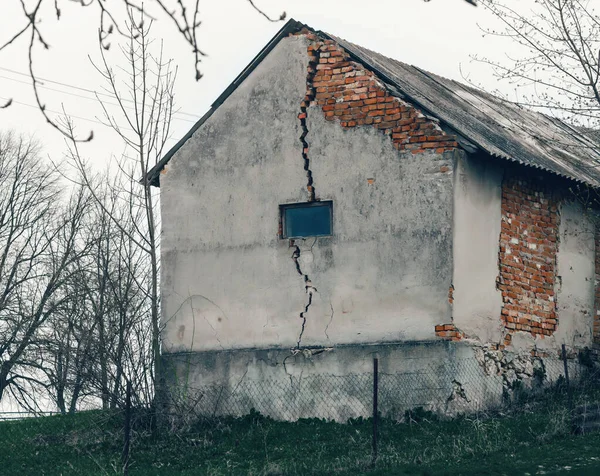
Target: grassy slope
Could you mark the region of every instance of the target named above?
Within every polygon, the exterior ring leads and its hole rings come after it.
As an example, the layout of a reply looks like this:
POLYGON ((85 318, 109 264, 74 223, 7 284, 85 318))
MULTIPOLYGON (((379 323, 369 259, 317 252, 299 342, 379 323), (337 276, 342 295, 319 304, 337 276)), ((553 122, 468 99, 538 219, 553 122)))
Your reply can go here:
MULTIPOLYGON (((371 432, 370 423, 363 421, 345 425, 315 421, 302 421, 294 424, 273 422, 259 416, 207 423, 177 434, 171 434, 155 439, 142 431, 137 431, 132 446, 131 475, 198 474, 380 474, 544 474, 562 473, 600 475, 600 433, 583 436, 569 436, 563 421, 555 416, 547 418, 531 415, 510 418, 478 420, 468 419, 440 423, 424 421, 410 425, 385 422, 381 425, 380 440, 381 454, 376 471, 369 471, 371 432)), ((99 412, 87 412, 71 417, 56 416, 0 423, 0 474, 71 475, 118 474, 122 443, 121 416, 99 412)))

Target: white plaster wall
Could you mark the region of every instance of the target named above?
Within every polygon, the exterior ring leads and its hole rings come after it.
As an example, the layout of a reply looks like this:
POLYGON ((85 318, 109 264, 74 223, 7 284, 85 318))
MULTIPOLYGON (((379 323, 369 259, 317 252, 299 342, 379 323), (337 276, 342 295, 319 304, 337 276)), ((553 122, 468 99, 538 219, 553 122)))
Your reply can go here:
MULTIPOLYGON (((283 39, 247 79, 176 154, 161 177, 162 221, 162 294, 165 352, 297 346, 302 322, 300 315, 308 302, 303 280, 296 270, 289 241, 278 239, 278 204, 307 201, 306 174, 301 153, 299 109, 306 90, 307 46, 303 37, 283 39)), ((313 107, 308 110, 309 152, 317 198, 334 200, 334 236, 296 242, 301 249, 300 266, 317 290, 308 313, 301 346, 434 339, 434 325, 450 320, 447 292, 452 279, 452 158, 431 154, 402 154, 393 149, 390 138, 372 127, 343 130, 338 123, 324 121, 321 109, 313 107)))
MULTIPOLYGON (((343 130, 338 123, 326 121, 319 108, 311 108, 308 118, 310 156, 317 198, 334 200, 334 237, 331 241, 319 240, 313 250, 314 259, 302 265, 303 272, 307 273, 319 291, 314 297, 305 334, 308 342, 317 344, 435 339, 434 326, 449 319, 450 313, 447 296, 452 270, 452 158, 430 154, 400 154, 392 147, 389 137, 370 127, 343 130)), ((314 240, 308 240, 302 245, 304 255, 314 240)))
POLYGON ((307 45, 302 37, 294 37, 282 41, 216 111, 171 160, 161 178, 162 250, 162 314, 164 326, 163 348, 165 352, 251 346, 263 342, 292 341, 298 329, 275 324, 277 319, 298 322, 298 316, 284 310, 286 306, 297 310, 305 303, 304 289, 294 268, 289 265, 292 250, 280 249, 278 237, 278 197, 294 196, 301 200, 306 181, 302 173, 300 130, 298 118, 299 105, 306 91, 307 45))
POLYGON ((558 326, 550 341, 554 340, 557 347, 564 343, 568 346, 579 348, 591 346, 594 306, 595 254, 594 223, 578 202, 568 201, 562 203, 560 209, 561 219, 559 232, 560 236, 557 259, 557 281, 555 286, 557 302, 558 320, 558 326))
POLYGON ((501 225, 501 188, 503 176, 503 169, 499 164, 486 159, 460 154, 455 171, 454 196, 454 268, 453 279, 454 291, 453 316, 455 325, 468 336, 477 338, 482 342, 497 342, 501 340, 502 327, 501 323, 502 295, 496 288, 496 280, 499 272, 498 263, 499 240, 501 225))

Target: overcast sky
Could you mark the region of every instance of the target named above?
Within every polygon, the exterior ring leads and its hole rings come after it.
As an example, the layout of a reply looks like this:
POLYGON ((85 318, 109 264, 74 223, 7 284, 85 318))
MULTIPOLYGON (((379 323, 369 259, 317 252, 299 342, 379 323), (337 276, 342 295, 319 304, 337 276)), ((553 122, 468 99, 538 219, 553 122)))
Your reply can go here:
MULTIPOLYGON (((484 8, 476 8, 461 0, 373 0, 369 2, 354 0, 254 0, 263 9, 274 17, 286 10, 287 15, 310 26, 336 35, 404 62, 412 64, 446 77, 461 80, 461 70, 489 90, 499 86, 485 66, 469 61, 472 54, 486 55, 499 59, 512 47, 506 40, 483 37, 478 25, 493 26, 493 20, 484 8)), ((170 146, 177 142, 235 77, 282 26, 284 22, 270 23, 252 9, 246 0, 202 1, 201 47, 209 56, 200 64, 204 78, 197 82, 194 78, 193 59, 190 49, 166 18, 162 17, 153 27, 153 34, 164 41, 165 56, 173 59, 178 68, 175 97, 179 112, 175 117, 170 146)), ((74 2, 64 0, 61 20, 57 22, 51 10, 47 11, 41 26, 51 47, 48 52, 37 46, 34 55, 34 64, 38 77, 45 79, 42 100, 49 111, 61 111, 63 106, 73 116, 78 130, 83 137, 93 130, 95 139, 80 149, 98 169, 108 163, 111 154, 120 155, 124 149, 116 134, 97 122, 102 113, 91 91, 102 91, 102 80, 87 58, 99 59, 96 33, 98 14, 95 8, 82 8, 74 2)), ((14 105, 0 111, 0 130, 10 129, 37 137, 54 161, 58 161, 65 149, 64 138, 47 124, 36 107, 27 71, 27 37, 22 39, 0 53, 0 102, 11 97, 14 105)), ((0 44, 7 40, 23 23, 19 0, 0 0, 0 44)), ((505 84, 503 89, 508 92, 512 86, 505 84)), ((111 48, 111 54, 116 56, 116 48, 111 48)))

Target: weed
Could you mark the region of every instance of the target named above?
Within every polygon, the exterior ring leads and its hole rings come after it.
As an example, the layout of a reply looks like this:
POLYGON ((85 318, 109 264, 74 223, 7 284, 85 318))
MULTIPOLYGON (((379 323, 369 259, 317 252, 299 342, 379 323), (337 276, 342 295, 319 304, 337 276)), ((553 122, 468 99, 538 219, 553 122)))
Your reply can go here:
POLYGON ((546 369, 542 359, 538 361, 540 364, 536 366, 534 366, 533 371, 533 377, 535 382, 537 386, 542 386, 546 378, 546 369))
POLYGON ((439 417, 434 413, 421 407, 417 407, 410 410, 406 410, 404 416, 404 421, 409 423, 413 423, 432 422, 438 421, 439 417))
POLYGON ((588 347, 586 347, 578 352, 578 360, 581 365, 588 369, 592 369, 595 368, 595 364, 592 352, 588 347))

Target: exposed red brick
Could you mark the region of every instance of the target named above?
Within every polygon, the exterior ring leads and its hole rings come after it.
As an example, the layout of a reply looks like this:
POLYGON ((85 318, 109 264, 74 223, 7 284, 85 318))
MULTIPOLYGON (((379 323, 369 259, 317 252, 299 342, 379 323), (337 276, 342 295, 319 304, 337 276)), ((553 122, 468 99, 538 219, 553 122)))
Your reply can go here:
POLYGON ((320 39, 316 34, 306 29, 297 34, 302 35, 311 40, 308 47, 309 63, 308 69, 312 84, 308 84, 308 90, 314 93, 314 97, 307 96, 304 100, 321 107, 327 120, 340 122, 341 126, 348 129, 356 127, 372 126, 389 135, 395 148, 399 150, 410 150, 414 155, 427 151, 439 154, 459 147, 455 137, 444 133, 438 125, 413 106, 392 95, 373 73, 358 63, 351 60, 347 52, 333 41, 320 39))
POLYGON ((435 332, 436 336, 443 338, 447 340, 457 341, 461 340, 466 337, 463 333, 454 326, 454 324, 446 324, 442 325, 435 325, 435 332))
POLYGON ((527 332, 539 336, 551 335, 556 329, 558 321, 554 288, 556 273, 556 257, 558 246, 560 216, 557 210, 558 201, 554 193, 542 180, 538 179, 509 176, 502 183, 502 218, 499 249, 499 269, 498 288, 501 292, 503 304, 501 316, 506 332, 505 345, 510 344, 512 334, 517 331, 527 332))

